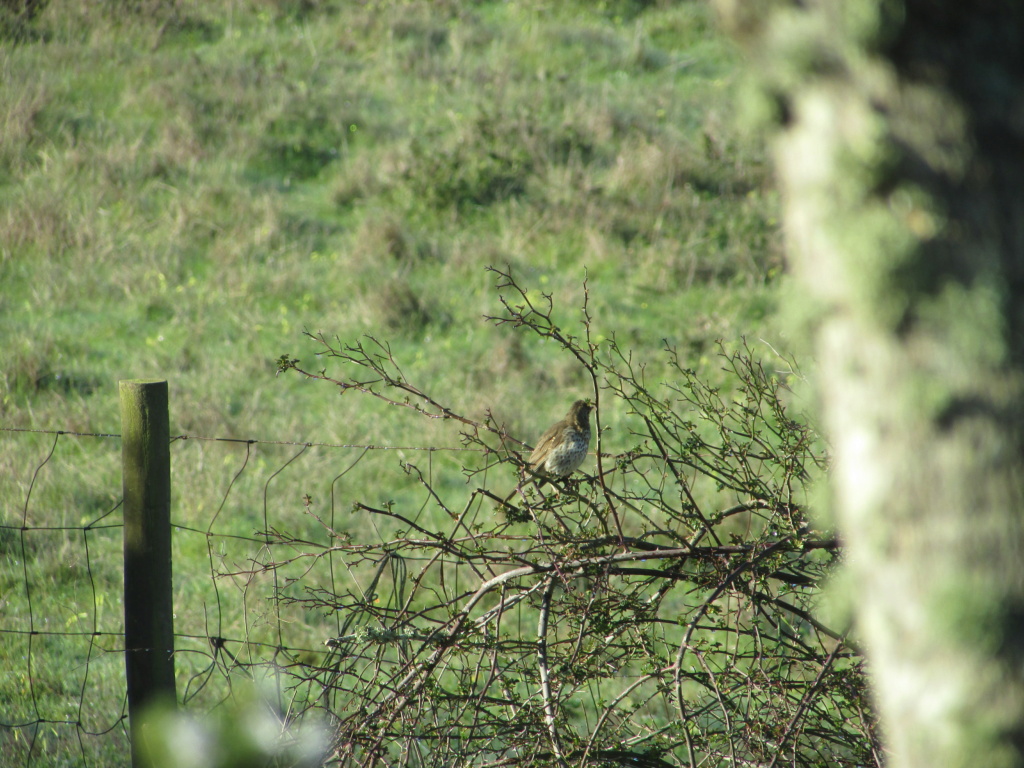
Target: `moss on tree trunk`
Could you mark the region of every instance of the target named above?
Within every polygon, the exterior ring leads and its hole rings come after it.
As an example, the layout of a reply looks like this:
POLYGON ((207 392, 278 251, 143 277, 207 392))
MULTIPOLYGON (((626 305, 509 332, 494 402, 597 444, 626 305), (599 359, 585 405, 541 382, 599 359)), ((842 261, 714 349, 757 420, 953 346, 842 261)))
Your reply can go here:
POLYGON ((848 551, 848 578, 860 633, 873 668, 873 683, 893 766, 1024 765, 1024 334, 1024 4, 823 0, 754 14, 746 5, 718 3, 724 20, 752 51, 777 130, 775 149, 785 208, 789 262, 806 300, 802 322, 814 344, 822 409, 834 450, 834 503, 848 551))

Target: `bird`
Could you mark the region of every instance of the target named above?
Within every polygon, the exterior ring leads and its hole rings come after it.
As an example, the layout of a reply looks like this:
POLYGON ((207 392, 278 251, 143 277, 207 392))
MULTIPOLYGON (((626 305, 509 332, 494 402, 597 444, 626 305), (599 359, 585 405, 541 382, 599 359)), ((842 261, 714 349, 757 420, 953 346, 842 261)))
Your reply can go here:
MULTIPOLYGON (((551 478, 566 478, 580 467, 588 452, 591 438, 590 416, 593 406, 589 400, 577 400, 571 406, 565 418, 552 426, 544 432, 526 463, 527 468, 530 473, 541 478, 542 483, 551 478)), ((506 503, 521 487, 517 487, 505 498, 506 503)))

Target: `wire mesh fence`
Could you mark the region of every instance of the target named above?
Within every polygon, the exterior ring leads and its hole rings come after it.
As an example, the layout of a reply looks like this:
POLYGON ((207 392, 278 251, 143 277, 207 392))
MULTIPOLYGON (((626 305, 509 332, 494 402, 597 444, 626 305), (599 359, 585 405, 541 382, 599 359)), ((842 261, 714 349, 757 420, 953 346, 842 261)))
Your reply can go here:
POLYGON ((3 516, 0 537, 2 552, 3 605, 0 636, 3 657, 3 755, 5 764, 53 763, 75 753, 87 760, 90 756, 125 752, 124 714, 123 629, 118 586, 122 526, 119 516, 119 492, 91 482, 99 475, 115 475, 120 448, 118 435, 3 430, 0 437, 15 444, 2 451, 7 464, 0 475, 3 516), (77 464, 87 440, 94 472, 87 473, 77 464))
MULTIPOLYGON (((742 351, 722 354, 734 388, 710 386, 676 362, 677 381, 657 398, 630 368, 609 368, 609 391, 631 409, 627 451, 597 454, 596 472, 553 482, 551 492, 515 478, 516 459, 502 427, 455 414, 429 398, 385 401, 407 415, 457 424, 461 447, 349 445, 181 435, 171 438, 175 669, 178 699, 190 713, 214 712, 255 682, 283 727, 317 717, 329 724, 322 760, 338 766, 559 765, 857 766, 882 763, 859 650, 841 616, 828 622, 816 615, 822 583, 842 556, 839 542, 806 514, 811 475, 828 464, 814 432, 787 415, 778 379, 742 351)), ((0 429, 3 460, 0 568, 5 602, 0 627, 0 697, 13 703, 0 714, 4 765, 127 765, 119 435, 0 429)), ((392 388, 411 390, 380 355, 358 358, 392 388)))
MULTIPOLYGON (((129 764, 124 655, 120 434, 0 428, 4 466, 0 476, 0 578, 3 584, 0 623, 0 765, 58 765, 114 766, 129 764)), ((192 711, 209 711, 229 699, 237 681, 261 680, 278 693, 281 712, 293 706, 281 671, 304 664, 326 651, 325 641, 341 631, 337 618, 301 608, 287 599, 298 590, 343 589, 338 582, 340 565, 328 553, 312 568, 295 555, 295 541, 284 548, 275 532, 288 530, 289 537, 330 549, 331 531, 342 528, 344 477, 356 475, 362 459, 371 452, 438 453, 436 448, 301 443, 285 441, 180 435, 172 438, 175 663, 179 700, 192 711)))

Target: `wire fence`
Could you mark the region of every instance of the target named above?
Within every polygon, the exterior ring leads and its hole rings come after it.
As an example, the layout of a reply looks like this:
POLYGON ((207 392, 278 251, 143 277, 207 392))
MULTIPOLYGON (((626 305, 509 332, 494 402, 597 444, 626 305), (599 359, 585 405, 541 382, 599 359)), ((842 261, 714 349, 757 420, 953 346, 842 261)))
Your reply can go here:
MULTIPOLYGON (((362 523, 347 515, 348 489, 380 471, 364 459, 370 454, 426 455, 427 473, 432 473, 441 455, 466 448, 334 444, 182 435, 171 439, 175 660, 178 700, 192 712, 211 711, 230 699, 239 681, 259 681, 283 713, 311 706, 290 684, 288 670, 312 664, 329 649, 326 643, 342 631, 338 617, 304 609, 300 597, 326 590, 340 594, 352 589, 354 574, 332 553, 330 543, 362 523), (317 549, 314 559, 301 551, 301 541, 317 549), (287 546, 277 535, 287 530, 287 546)), ((0 428, 0 571, 0 766, 114 766, 130 764, 124 655, 120 434, 0 428)), ((390 534, 379 528, 368 532, 376 541, 390 534)), ((410 490, 391 485, 386 492, 399 495, 410 490)))
MULTIPOLYGON (((153 593, 152 609, 173 604, 175 694, 190 714, 225 713, 256 685, 283 727, 326 719, 323 757, 335 765, 626 765, 882 765, 882 758, 860 654, 842 617, 816 618, 821 585, 841 559, 841 543, 806 516, 813 472, 824 472, 828 463, 815 433, 787 415, 779 381, 745 353, 722 354, 738 387, 721 391, 675 363, 681 381, 659 400, 628 370, 608 388, 634 412, 627 453, 607 454, 599 441, 595 475, 517 481, 504 429, 460 417, 420 393, 407 412, 457 423, 462 447, 354 445, 167 434, 166 421, 148 438, 146 455, 161 453, 159 482, 131 483, 138 420, 125 418, 124 435, 0 429, 0 584, 0 763, 13 766, 128 765, 140 699, 127 691, 125 661, 135 691, 139 658, 166 658, 168 623, 159 638, 138 642, 134 597, 153 593), (171 545, 140 546, 138 486, 172 488, 171 545), (139 589, 158 566, 173 564, 173 601, 160 589, 139 589)), ((407 388, 371 355, 364 360, 390 387, 407 388)), ((166 534, 166 493, 159 514, 166 534)))

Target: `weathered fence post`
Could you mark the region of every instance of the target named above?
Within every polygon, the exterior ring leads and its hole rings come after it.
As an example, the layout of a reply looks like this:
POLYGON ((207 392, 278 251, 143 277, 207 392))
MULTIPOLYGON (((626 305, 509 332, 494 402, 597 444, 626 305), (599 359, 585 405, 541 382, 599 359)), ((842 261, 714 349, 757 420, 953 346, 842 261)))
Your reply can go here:
POLYGON ((147 705, 156 701, 176 702, 173 653, 172 581, 170 511, 171 492, 168 401, 167 381, 126 380, 119 382, 122 435, 124 541, 124 603, 127 692, 133 767, 142 766, 140 747, 144 737, 141 715, 147 705))

